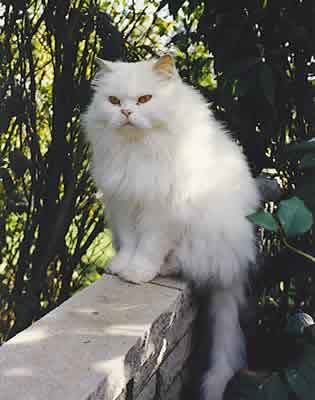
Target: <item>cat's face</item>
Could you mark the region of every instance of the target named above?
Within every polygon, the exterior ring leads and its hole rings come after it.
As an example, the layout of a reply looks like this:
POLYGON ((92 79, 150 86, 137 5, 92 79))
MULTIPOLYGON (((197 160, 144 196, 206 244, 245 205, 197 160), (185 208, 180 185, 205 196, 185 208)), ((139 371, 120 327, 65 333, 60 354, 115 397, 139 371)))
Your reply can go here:
POLYGON ((122 130, 137 129, 147 129, 161 127, 165 126, 168 120, 170 115, 174 110, 174 97, 172 89, 172 82, 178 79, 173 61, 170 56, 165 56, 154 62, 123 63, 121 62, 112 63, 98 59, 98 63, 101 68, 94 82, 96 91, 94 101, 95 109, 98 120, 102 121, 111 128, 122 130))

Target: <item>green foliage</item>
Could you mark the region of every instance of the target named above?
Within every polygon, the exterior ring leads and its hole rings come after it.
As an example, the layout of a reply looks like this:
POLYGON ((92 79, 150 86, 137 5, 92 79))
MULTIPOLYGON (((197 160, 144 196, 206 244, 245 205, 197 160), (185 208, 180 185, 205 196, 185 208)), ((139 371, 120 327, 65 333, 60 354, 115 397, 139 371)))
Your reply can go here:
POLYGON ((2 207, 0 211, 2 244, 0 254, 1 289, 0 304, 1 325, 0 334, 3 338, 10 337, 71 295, 80 286, 74 275, 75 269, 83 263, 81 258, 104 227, 102 208, 94 195, 95 189, 88 172, 88 150, 80 135, 79 116, 83 98, 88 99, 87 80, 91 73, 92 49, 96 50, 101 44, 100 39, 96 40, 94 31, 97 24, 93 9, 87 2, 65 2, 61 5, 53 2, 47 7, 40 1, 30 0, 23 3, 7 2, 1 4, 1 19, 0 34, 4 38, 0 68, 1 116, 5 116, 1 129, 0 147, 1 159, 2 207), (66 241, 74 225, 78 235, 66 241))
MULTIPOLYGON (((304 317, 304 330, 298 335, 295 344, 292 340, 291 347, 287 348, 290 360, 286 366, 278 371, 259 373, 245 370, 236 375, 230 383, 224 397, 225 400, 271 400, 275 399, 284 400, 291 400, 293 392, 297 397, 297 399, 306 400, 311 400, 315 391, 314 369, 315 367, 315 342, 314 337, 315 329, 315 325, 309 322, 313 320, 308 316, 307 322, 304 317)), ((297 318, 296 315, 291 318, 297 318)), ((284 340, 286 339, 283 332, 284 340)))
POLYGON ((303 201, 299 198, 294 196, 286 200, 279 201, 278 210, 274 215, 265 211, 260 211, 248 217, 255 224, 273 232, 278 232, 282 229, 284 234, 288 237, 294 237, 305 233, 310 230, 313 224, 313 215, 305 205, 303 201))
MULTIPOLYGON (((283 153, 295 167, 294 171, 295 188, 288 193, 284 193, 285 199, 265 206, 265 210, 260 211, 253 215, 249 216, 250 220, 262 228, 261 236, 264 244, 270 236, 268 250, 272 249, 270 244, 279 246, 274 257, 268 259, 270 266, 268 273, 265 277, 261 277, 263 282, 262 293, 259 300, 261 309, 260 327, 271 341, 278 337, 278 332, 283 326, 287 315, 292 311, 305 310, 314 316, 314 270, 315 264, 313 230, 315 195, 314 167, 305 168, 301 161, 305 157, 314 153, 313 140, 287 146, 283 153)), ((275 347, 273 363, 278 364, 276 358, 280 359, 279 351, 275 347)), ((266 359, 263 364, 269 363, 266 359)))
POLYGON ((294 196, 281 201, 277 205, 277 211, 272 213, 264 211, 260 211, 248 217, 252 222, 266 230, 279 233, 285 246, 310 260, 315 262, 315 258, 300 251, 286 241, 289 238, 294 238, 307 232, 312 228, 314 220, 313 216, 315 197, 315 184, 313 180, 313 174, 315 166, 312 162, 315 152, 313 139, 289 146, 285 154, 290 154, 290 159, 302 160, 296 164, 297 170, 301 170, 302 173, 296 184, 298 189, 294 192, 301 197, 294 196), (305 169, 309 170, 311 174, 303 172, 305 169), (305 160, 310 160, 307 164, 305 160), (299 183, 303 182, 302 187, 299 183))
POLYGON ((9 1, 0 1, 0 222, 0 343, 18 332, 65 300, 77 290, 89 284, 100 277, 108 260, 113 256, 110 233, 106 228, 103 206, 96 196, 96 189, 89 173, 89 149, 82 136, 79 119, 90 98, 90 80, 95 71, 94 58, 96 54, 107 59, 139 60, 155 53, 160 46, 159 40, 168 35, 173 22, 152 12, 159 6, 158 2, 146 2, 144 9, 139 8, 135 2, 110 1, 76 0, 58 1, 28 0, 23 2, 9 1))

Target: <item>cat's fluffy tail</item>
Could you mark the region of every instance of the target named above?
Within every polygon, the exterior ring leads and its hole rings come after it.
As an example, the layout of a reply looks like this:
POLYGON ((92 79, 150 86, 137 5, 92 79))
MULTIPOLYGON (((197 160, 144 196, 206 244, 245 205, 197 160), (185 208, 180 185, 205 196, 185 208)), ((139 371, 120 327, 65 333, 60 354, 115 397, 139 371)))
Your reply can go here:
POLYGON ((226 289, 218 289, 214 290, 209 307, 209 319, 212 332, 212 343, 209 363, 210 367, 203 377, 201 390, 202 390, 201 396, 202 400, 222 400, 226 385, 237 370, 246 366, 246 353, 244 336, 239 321, 239 310, 244 301, 244 289, 242 284, 226 289))

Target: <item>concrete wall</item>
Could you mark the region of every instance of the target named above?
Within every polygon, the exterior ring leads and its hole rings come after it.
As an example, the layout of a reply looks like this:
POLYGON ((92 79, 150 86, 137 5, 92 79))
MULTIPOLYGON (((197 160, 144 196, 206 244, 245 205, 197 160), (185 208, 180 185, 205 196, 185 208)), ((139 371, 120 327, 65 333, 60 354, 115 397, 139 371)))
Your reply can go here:
POLYGON ((185 283, 175 280, 160 278, 149 284, 139 286, 124 282, 113 276, 106 276, 80 292, 6 343, 0 349, 0 399, 7 400, 147 400, 153 399, 174 400, 178 399, 187 368, 187 360, 191 351, 192 324, 196 316, 196 307, 193 303, 190 292, 185 283))

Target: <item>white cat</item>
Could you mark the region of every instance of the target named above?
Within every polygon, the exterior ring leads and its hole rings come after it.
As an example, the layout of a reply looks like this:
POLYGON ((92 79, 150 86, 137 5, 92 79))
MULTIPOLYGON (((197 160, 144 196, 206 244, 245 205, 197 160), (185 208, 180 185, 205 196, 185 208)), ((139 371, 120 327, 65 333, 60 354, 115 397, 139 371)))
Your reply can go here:
POLYGON ((91 103, 83 117, 83 124, 93 151, 93 173, 96 183, 104 195, 106 207, 118 252, 109 265, 110 271, 129 281, 138 283, 150 281, 158 275, 179 271, 197 286, 212 286, 212 300, 209 311, 213 328, 213 348, 210 361, 211 368, 204 378, 203 393, 206 400, 222 400, 226 384, 234 372, 245 365, 245 349, 243 336, 239 323, 239 307, 243 300, 248 270, 255 261, 255 238, 252 225, 245 217, 255 210, 259 202, 258 191, 241 150, 210 113, 207 103, 197 91, 180 80, 172 56, 166 55, 157 60, 132 63, 110 62, 97 59, 100 69, 93 82, 95 92, 91 103))

